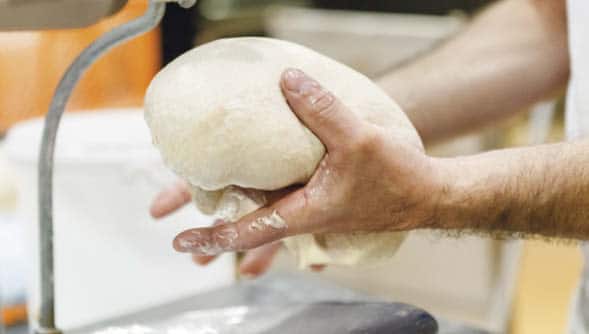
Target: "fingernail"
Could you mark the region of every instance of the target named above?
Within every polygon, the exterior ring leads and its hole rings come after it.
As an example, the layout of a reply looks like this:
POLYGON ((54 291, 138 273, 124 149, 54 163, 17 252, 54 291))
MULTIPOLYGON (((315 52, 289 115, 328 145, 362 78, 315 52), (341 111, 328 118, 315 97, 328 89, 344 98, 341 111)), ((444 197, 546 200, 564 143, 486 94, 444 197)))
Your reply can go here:
POLYGON ((176 249, 177 250, 181 252, 191 252, 192 248, 197 248, 200 244, 195 240, 194 239, 182 238, 177 238, 175 241, 174 245, 176 249))
POLYGON ((298 94, 302 96, 309 96, 311 100, 320 95, 319 93, 321 90, 320 85, 315 81, 311 79, 307 78, 300 85, 299 89, 298 94))
POLYGON ((309 77, 302 71, 295 69, 290 69, 285 71, 284 76, 285 86, 288 91, 295 93, 302 97, 305 97, 310 105, 314 108, 318 109, 322 109, 327 107, 333 103, 333 96, 323 89, 319 83, 313 79, 309 77))
POLYGON ((290 91, 294 92, 298 92, 302 80, 301 79, 305 77, 305 75, 301 70, 295 69, 288 69, 284 72, 283 79, 284 77, 285 88, 290 91))

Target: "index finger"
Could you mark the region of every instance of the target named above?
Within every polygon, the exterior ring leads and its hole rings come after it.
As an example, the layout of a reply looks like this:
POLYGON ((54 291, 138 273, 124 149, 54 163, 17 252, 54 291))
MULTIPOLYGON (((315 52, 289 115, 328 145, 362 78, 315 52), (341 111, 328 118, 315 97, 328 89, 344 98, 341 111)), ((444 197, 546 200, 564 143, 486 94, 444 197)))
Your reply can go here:
MULTIPOLYGON (((295 187, 290 187, 276 191, 268 192, 264 195, 268 203, 272 204, 279 200, 279 199, 283 197, 290 192, 292 192, 295 187)), ((217 255, 203 255, 193 254, 193 259, 197 264, 202 265, 206 265, 215 259, 217 255)), ((221 220, 216 220, 212 226, 217 226, 225 223, 221 220)), ((247 195, 251 190, 249 189, 243 189, 247 195)), ((254 261, 259 267, 263 267, 265 265, 260 265, 258 261, 254 261)), ((245 266, 246 268, 251 267, 246 264, 245 266)), ((271 255, 267 256, 271 258, 271 255)), ((255 251, 256 249, 252 250, 255 251)))
POLYGON ((228 223, 211 227, 191 229, 180 233, 175 239, 173 244, 175 249, 180 252, 186 252, 201 255, 213 255, 229 251, 240 251, 252 249, 271 242, 277 241, 285 237, 297 234, 312 233, 314 224, 310 220, 312 209, 305 194, 304 189, 299 189, 267 207, 262 208, 246 216, 234 223, 228 223))

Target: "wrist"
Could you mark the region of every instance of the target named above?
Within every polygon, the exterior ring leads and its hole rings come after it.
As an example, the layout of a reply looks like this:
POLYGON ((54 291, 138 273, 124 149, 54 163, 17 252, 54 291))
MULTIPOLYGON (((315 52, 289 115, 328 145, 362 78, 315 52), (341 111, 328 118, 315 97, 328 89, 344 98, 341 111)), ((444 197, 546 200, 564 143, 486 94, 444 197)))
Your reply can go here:
POLYGON ((518 228, 512 224, 525 218, 521 216, 525 212, 521 192, 517 185, 517 175, 513 161, 504 157, 506 153, 501 151, 495 151, 478 155, 437 159, 439 173, 443 175, 444 187, 437 204, 438 217, 435 228, 444 229, 490 231, 514 231, 518 228))
POLYGON ((434 217, 429 228, 449 230, 452 229, 467 229, 472 228, 471 223, 474 218, 473 212, 484 211, 483 207, 485 202, 484 196, 487 194, 482 188, 480 184, 480 170, 473 169, 460 158, 432 158, 434 167, 434 176, 436 180, 436 185, 435 190, 432 194, 434 213, 434 217))

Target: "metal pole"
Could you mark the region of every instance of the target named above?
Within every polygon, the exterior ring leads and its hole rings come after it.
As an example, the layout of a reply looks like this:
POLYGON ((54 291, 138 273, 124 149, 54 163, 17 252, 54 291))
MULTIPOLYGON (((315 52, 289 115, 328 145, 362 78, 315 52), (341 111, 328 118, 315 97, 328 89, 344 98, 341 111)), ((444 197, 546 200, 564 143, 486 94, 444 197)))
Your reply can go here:
POLYGON ((41 301, 38 327, 34 329, 37 334, 57 334, 62 333, 56 328, 55 321, 54 269, 53 228, 53 173, 54 155, 56 136, 60 120, 72 91, 83 74, 98 58, 116 45, 152 29, 161 21, 165 11, 165 3, 155 0, 151 0, 148 9, 144 15, 110 31, 98 39, 82 52, 68 69, 59 83, 52 100, 45 121, 39 158, 38 181, 40 260, 40 293, 41 301))

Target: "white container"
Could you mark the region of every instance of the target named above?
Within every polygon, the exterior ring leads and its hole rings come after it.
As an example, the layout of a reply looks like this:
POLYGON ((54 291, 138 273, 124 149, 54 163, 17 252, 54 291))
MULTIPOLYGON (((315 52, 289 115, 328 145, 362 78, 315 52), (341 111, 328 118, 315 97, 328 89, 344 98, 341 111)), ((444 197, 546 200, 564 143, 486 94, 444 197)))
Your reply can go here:
MULTIPOLYGON (((211 224, 210 218, 202 216, 190 205, 167 219, 157 222, 149 217, 148 208, 152 199, 161 188, 169 185, 176 178, 163 166, 158 152, 151 144, 151 139, 141 110, 112 110, 107 112, 66 114, 61 124, 57 142, 54 189, 56 319, 59 329, 67 330, 170 302, 216 287, 227 285, 234 281, 234 257, 226 254, 206 268, 195 266, 188 255, 176 253, 172 248, 172 238, 181 230, 211 224)), ((38 296, 37 160, 42 124, 41 119, 20 123, 10 131, 5 142, 6 153, 19 177, 19 215, 27 222, 31 264, 29 302, 32 319, 37 317, 39 301, 38 296)))

